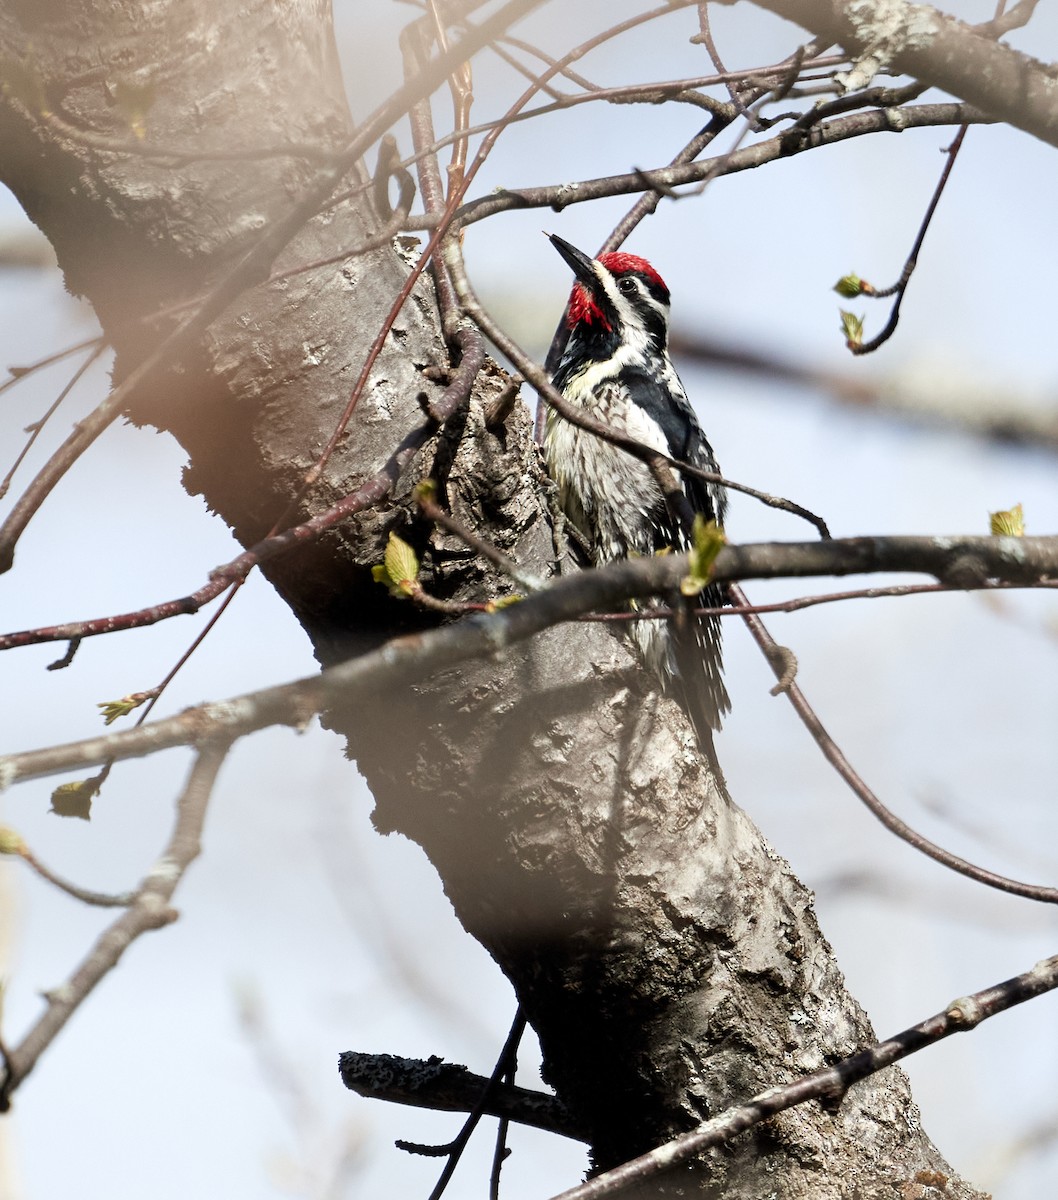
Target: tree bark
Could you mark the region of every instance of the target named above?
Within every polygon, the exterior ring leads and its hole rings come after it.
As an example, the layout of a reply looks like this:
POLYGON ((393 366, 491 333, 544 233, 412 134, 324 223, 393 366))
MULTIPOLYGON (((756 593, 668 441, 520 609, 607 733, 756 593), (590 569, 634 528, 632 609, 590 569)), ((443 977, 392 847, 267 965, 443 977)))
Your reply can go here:
MULTIPOLYGON (((595 1165, 608 1168, 761 1090, 846 1055, 875 1038, 817 927, 809 894, 712 777, 680 709, 656 695, 621 639, 597 624, 561 627, 495 662, 468 665, 364 709, 331 713, 376 796, 376 826, 417 839, 438 869, 460 919, 510 978, 542 1043, 547 1078, 590 1139, 595 1165)), ((116 351, 118 380, 144 356, 158 334, 136 318, 200 294, 319 174, 312 158, 179 161, 102 148, 135 139, 116 97, 135 84, 149 97, 144 144, 212 151, 299 142, 338 148, 351 132, 324 2, 256 0, 234 7, 166 0, 148 4, 11 0, 0 15, 3 57, 28 65, 21 87, 0 106, 4 180, 54 245, 70 290, 91 300, 116 351)), ((138 393, 128 415, 174 433, 191 458, 185 479, 249 546, 287 509, 339 416, 375 331, 408 273, 402 256, 388 247, 244 292, 192 350, 138 393)), ((487 429, 482 408, 503 382, 493 367, 480 376, 470 404, 431 441, 390 500, 266 568, 326 665, 425 620, 370 579, 393 527, 420 549, 428 590, 448 598, 477 599, 509 593, 512 584, 453 537, 432 532, 407 501, 414 480, 433 475, 450 510, 530 570, 546 576, 556 555, 528 412, 518 406, 502 430, 487 429)), ((914 1195, 919 1172, 947 1175, 949 1196, 978 1195, 953 1174, 921 1130, 904 1074, 893 1068, 856 1086, 835 1112, 810 1104, 786 1113, 662 1183, 655 1194, 836 1198, 914 1195)), ((439 393, 422 368, 448 366, 431 287, 419 286, 402 312, 342 443, 298 515, 319 511, 375 473, 423 416, 420 396, 439 393)), ((382 224, 366 190, 311 219, 272 265, 281 272, 360 243, 382 224)))

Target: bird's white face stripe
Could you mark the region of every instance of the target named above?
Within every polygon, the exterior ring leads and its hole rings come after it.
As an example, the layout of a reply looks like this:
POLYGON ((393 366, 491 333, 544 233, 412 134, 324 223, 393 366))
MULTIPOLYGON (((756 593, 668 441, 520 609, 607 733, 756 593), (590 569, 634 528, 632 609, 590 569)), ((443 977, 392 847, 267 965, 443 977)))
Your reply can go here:
POLYGON ((602 264, 595 259, 593 267, 604 293, 614 308, 626 336, 641 344, 645 344, 648 340, 637 305, 647 304, 657 313, 663 328, 667 327, 670 306, 657 300, 639 278, 633 275, 622 277, 631 279, 636 288, 637 296, 635 302, 619 289, 615 276, 602 264))
POLYGON ((659 302, 645 285, 641 279, 634 276, 630 276, 637 289, 641 301, 653 309, 667 325, 669 314, 669 305, 659 302))
POLYGON ((630 307, 617 288, 615 279, 611 272, 597 260, 593 260, 592 266, 604 292, 611 303, 617 311, 622 324, 626 323, 630 307))

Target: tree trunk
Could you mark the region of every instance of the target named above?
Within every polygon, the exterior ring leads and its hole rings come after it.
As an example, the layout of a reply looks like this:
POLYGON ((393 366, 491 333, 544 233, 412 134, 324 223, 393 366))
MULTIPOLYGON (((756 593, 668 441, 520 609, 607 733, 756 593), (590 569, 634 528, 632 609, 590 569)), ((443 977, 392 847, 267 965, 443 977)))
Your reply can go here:
MULTIPOLYGON (((363 710, 331 713, 376 796, 376 825, 416 839, 436 866, 461 920, 509 976, 542 1043, 547 1078, 590 1135, 595 1165, 608 1168, 748 1096, 846 1055, 874 1038, 815 923, 810 896, 713 779, 680 709, 656 695, 621 639, 595 623, 557 629, 497 661, 469 665, 363 710)), ((312 158, 178 160, 103 148, 136 142, 127 96, 146 104, 144 145, 212 152, 301 142, 336 149, 352 134, 323 0, 252 0, 236 7, 168 0, 152 3, 10 1, 0 15, 3 58, 25 66, 0 109, 4 180, 54 245, 70 290, 90 299, 116 351, 118 381, 144 357, 159 332, 137 318, 201 294, 320 174, 312 158)), ((128 415, 174 433, 191 457, 185 479, 249 546, 286 510, 337 421, 375 333, 409 268, 391 246, 243 292, 192 349, 137 393, 128 415)), ((447 598, 478 599, 514 590, 489 564, 415 516, 407 496, 417 478, 436 477, 446 506, 528 569, 547 576, 555 551, 528 413, 518 406, 501 430, 487 429, 482 408, 503 382, 491 367, 478 378, 471 404, 431 440, 390 500, 266 568, 326 665, 425 620, 409 603, 393 600, 369 576, 393 527, 421 550, 428 589, 447 598)), ((952 1173, 920 1129, 904 1075, 895 1067, 854 1087, 835 1113, 811 1103, 786 1113, 663 1183, 657 1193, 822 1198, 912 1195, 917 1172, 952 1173)), ((340 447, 298 514, 318 512, 374 474, 424 417, 420 397, 440 391, 422 368, 448 366, 431 287, 419 286, 403 309, 340 447)), ((382 224, 365 190, 309 220, 272 265, 276 272, 328 257, 363 241, 382 224)), ((950 1178, 948 1196, 978 1194, 950 1178)))

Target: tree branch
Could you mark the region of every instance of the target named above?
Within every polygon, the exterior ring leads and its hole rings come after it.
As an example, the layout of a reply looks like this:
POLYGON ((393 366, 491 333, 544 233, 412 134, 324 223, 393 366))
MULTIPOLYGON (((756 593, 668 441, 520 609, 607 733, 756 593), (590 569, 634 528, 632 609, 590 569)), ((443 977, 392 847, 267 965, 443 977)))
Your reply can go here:
POLYGON ((836 42, 861 62, 856 82, 862 84, 884 66, 941 88, 988 114, 991 119, 1004 121, 1058 147, 1058 99, 1052 67, 982 35, 982 31, 926 5, 894 0, 882 4, 851 4, 844 0, 754 0, 760 6, 798 24, 830 42, 836 42))
MULTIPOLYGON (((985 1020, 1048 991, 1058 988, 1058 955, 1038 962, 1030 971, 976 993, 954 1000, 945 1010, 877 1044, 792 1083, 771 1088, 703 1123, 699 1128, 562 1194, 553 1200, 602 1200, 641 1185, 715 1146, 724 1143, 781 1112, 816 1098, 828 1106, 837 1106, 853 1084, 930 1045, 959 1032, 969 1031, 985 1020)), ((933 1179, 934 1186, 944 1191, 947 1179, 943 1177, 933 1179)))
MULTIPOLYGON (((649 169, 645 173, 657 184, 670 189, 716 176, 733 174, 824 146, 834 145, 861 136, 886 132, 899 134, 909 129, 965 124, 991 124, 998 118, 960 103, 937 103, 857 113, 789 134, 785 131, 773 137, 738 149, 733 153, 684 164, 649 169)), ((571 205, 618 195, 637 194, 643 192, 643 170, 623 174, 537 187, 499 190, 467 203, 457 212, 455 225, 466 226, 505 210, 530 208, 550 208, 558 212, 571 205)), ((430 228, 431 220, 410 221, 409 228, 430 228)))
MULTIPOLYGON (((427 1060, 404 1058, 389 1054, 369 1054, 351 1051, 340 1054, 339 1069, 342 1080, 347 1088, 366 1098, 439 1111, 470 1112, 480 1103, 490 1079, 433 1055, 427 1060)), ((576 1129, 574 1120, 556 1096, 512 1085, 497 1083, 483 1106, 482 1114, 510 1120, 562 1136, 587 1141, 586 1134, 576 1129)))
MULTIPOLYGON (((556 624, 573 620, 593 610, 617 608, 629 600, 670 592, 688 572, 688 555, 674 555, 626 560, 560 578, 547 588, 500 612, 470 617, 440 629, 393 639, 382 648, 297 681, 192 708, 179 715, 129 731, 0 757, 0 787, 106 761, 138 757, 212 737, 237 738, 273 724, 303 725, 327 705, 388 692, 455 664, 496 654, 556 624)), ((767 543, 724 546, 715 562, 713 577, 718 583, 746 579, 905 572, 925 573, 956 586, 971 586, 989 577, 1029 586, 1035 581, 1058 578, 1058 537, 935 537, 850 538, 804 543, 767 543)))
POLYGON ((23 1082, 41 1056, 79 1006, 118 963, 129 946, 142 934, 172 923, 179 916, 168 904, 191 863, 198 855, 207 806, 218 773, 230 745, 229 741, 213 741, 201 747, 177 806, 177 815, 171 836, 151 872, 144 879, 125 912, 107 928, 69 979, 61 986, 46 993, 47 1009, 19 1043, 6 1049, 3 1076, 0 1080, 0 1113, 9 1110, 11 1093, 23 1082))

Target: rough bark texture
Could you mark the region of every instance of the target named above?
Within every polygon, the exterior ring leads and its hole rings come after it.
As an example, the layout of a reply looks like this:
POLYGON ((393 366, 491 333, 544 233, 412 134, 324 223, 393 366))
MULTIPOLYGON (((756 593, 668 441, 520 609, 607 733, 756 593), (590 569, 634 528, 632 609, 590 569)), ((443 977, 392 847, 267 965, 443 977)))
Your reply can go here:
MULTIPOLYGON (((548 1077, 592 1139, 596 1163, 613 1165, 738 1100, 842 1056, 874 1037, 816 926, 810 897, 742 813, 720 794, 677 707, 655 696, 621 641, 597 625, 557 629, 504 660, 454 671, 371 711, 332 713, 374 791, 377 826, 416 838, 434 862, 463 923, 509 975, 543 1044, 548 1077)), ((147 143, 241 148, 302 140, 339 144, 350 131, 323 3, 256 0, 234 8, 188 2, 42 4, 38 0, 0 10, 2 54, 32 64, 66 123, 126 143, 129 129, 107 95, 118 82, 151 82, 147 143)), ((250 544, 284 509, 334 425, 383 313, 406 276, 407 265, 389 248, 248 292, 215 324, 196 351, 134 404, 133 418, 171 430, 190 453, 187 481, 250 544)), ((4 179, 54 244, 71 290, 88 296, 119 351, 119 377, 150 343, 130 318, 197 293, 313 178, 314 168, 291 158, 174 164, 87 145, 10 98, 0 110, 4 179)), ((916 1172, 952 1173, 920 1130, 904 1075, 895 1068, 858 1086, 833 1114, 811 1104, 792 1111, 662 1185, 663 1193, 827 1198, 917 1196, 916 1172)), ((394 501, 268 570, 326 663, 421 618, 368 580, 393 522, 423 550, 434 591, 471 598, 511 588, 453 538, 432 533, 394 501)), ((452 511, 534 570, 545 574, 554 554, 529 419, 519 408, 499 433, 484 428, 481 402, 499 386, 492 372, 481 378, 472 404, 420 458, 419 473, 436 475, 452 511)), ((343 444, 305 508, 316 511, 375 471, 422 415, 418 395, 432 390, 420 367, 447 361, 428 287, 407 305, 343 444)), ((358 243, 378 222, 362 197, 315 218, 280 256, 280 270, 358 243)), ((946 1195, 977 1194, 951 1178, 946 1195)))

